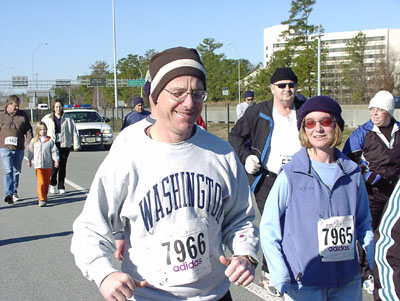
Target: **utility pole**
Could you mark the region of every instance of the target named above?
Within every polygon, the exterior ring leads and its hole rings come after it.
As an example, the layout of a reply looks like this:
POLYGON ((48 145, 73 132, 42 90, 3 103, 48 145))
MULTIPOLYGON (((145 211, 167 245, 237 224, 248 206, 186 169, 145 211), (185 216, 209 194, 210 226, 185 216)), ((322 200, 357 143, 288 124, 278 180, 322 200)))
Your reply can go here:
POLYGON ((238 100, 240 104, 241 94, 240 96, 241 91, 240 84, 240 56, 239 52, 234 43, 229 43, 226 45, 232 45, 234 48, 237 54, 238 58, 238 100))
POLYGON ((317 94, 318 96, 321 95, 321 34, 322 36, 321 29, 321 24, 318 24, 318 31, 317 35, 318 39, 318 77, 317 79, 318 83, 317 94))
POLYGON ((113 26, 113 36, 114 62, 114 87, 115 99, 116 119, 118 119, 118 93, 117 80, 116 61, 116 35, 115 30, 116 32, 115 23, 115 0, 112 0, 112 6, 113 26))

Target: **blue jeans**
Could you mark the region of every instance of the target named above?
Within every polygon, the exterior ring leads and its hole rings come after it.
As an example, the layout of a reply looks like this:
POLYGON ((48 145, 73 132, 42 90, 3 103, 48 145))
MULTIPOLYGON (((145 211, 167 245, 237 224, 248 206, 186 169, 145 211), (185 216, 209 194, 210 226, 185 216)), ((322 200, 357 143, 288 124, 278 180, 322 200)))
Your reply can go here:
POLYGON ((6 195, 12 195, 17 193, 19 181, 19 176, 21 172, 23 157, 24 159, 24 150, 10 150, 6 148, 0 148, 0 152, 4 173, 4 189, 6 195))
POLYGON ((285 294, 285 301, 294 301, 292 300, 301 301, 362 301, 361 279, 358 275, 354 280, 350 281, 341 287, 337 288, 332 288, 328 289, 326 288, 322 288, 303 287, 300 289, 296 287, 290 287, 285 294))

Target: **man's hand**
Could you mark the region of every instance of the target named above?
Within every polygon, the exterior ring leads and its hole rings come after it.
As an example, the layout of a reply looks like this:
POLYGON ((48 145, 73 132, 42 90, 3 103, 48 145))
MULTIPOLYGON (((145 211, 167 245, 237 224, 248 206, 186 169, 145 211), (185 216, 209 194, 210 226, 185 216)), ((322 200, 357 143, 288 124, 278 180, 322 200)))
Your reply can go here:
POLYGON ((255 155, 251 155, 247 157, 245 161, 245 169, 248 174, 254 174, 258 172, 259 171, 261 166, 258 157, 255 155))
POLYGON ((58 168, 59 164, 57 161, 54 161, 54 167, 57 168, 58 168))
POLYGON ((116 246, 116 250, 114 254, 114 255, 118 260, 122 261, 125 251, 126 243, 125 239, 117 239, 115 240, 116 246))
POLYGON ((238 256, 227 259, 225 256, 221 255, 219 259, 222 264, 228 267, 225 271, 225 274, 231 282, 236 284, 237 286, 241 285, 245 287, 246 286, 253 282, 255 273, 255 264, 250 263, 249 259, 245 256, 238 256))
POLYGON ((104 298, 108 301, 113 301, 117 300, 120 301, 124 301, 132 297, 134 291, 139 287, 143 287, 147 285, 147 281, 139 281, 134 279, 129 275, 125 273, 119 272, 113 272, 106 277, 102 282, 100 286, 100 291, 104 298))

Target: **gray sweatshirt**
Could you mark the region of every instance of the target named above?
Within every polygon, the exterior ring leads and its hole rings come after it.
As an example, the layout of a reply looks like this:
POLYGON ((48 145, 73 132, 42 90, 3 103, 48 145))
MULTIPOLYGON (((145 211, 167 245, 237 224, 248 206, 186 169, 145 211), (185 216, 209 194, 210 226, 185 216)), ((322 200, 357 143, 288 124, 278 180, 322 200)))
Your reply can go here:
POLYGON ((28 160, 33 160, 33 164, 34 168, 51 169, 53 165, 53 161, 59 162, 59 153, 57 148, 53 140, 48 136, 42 143, 39 139, 37 142, 31 141, 28 147, 28 160))
POLYGON ((111 257, 116 247, 112 233, 124 229, 127 247, 121 269, 136 279, 148 281, 148 287, 136 289, 133 300, 213 300, 221 298, 229 289, 230 283, 224 272, 226 268, 219 261, 219 256, 224 254, 224 246, 229 248, 234 255, 250 255, 256 258, 259 245, 258 238, 258 229, 252 222, 255 216, 250 190, 246 174, 238 158, 228 143, 205 131, 197 129, 196 134, 186 141, 174 144, 161 143, 151 139, 145 134, 143 125, 139 124, 125 128, 120 134, 131 139, 120 139, 117 147, 113 148, 99 168, 93 182, 83 210, 74 223, 71 249, 77 265, 88 279, 93 280, 99 285, 107 275, 117 270, 112 264, 111 257))

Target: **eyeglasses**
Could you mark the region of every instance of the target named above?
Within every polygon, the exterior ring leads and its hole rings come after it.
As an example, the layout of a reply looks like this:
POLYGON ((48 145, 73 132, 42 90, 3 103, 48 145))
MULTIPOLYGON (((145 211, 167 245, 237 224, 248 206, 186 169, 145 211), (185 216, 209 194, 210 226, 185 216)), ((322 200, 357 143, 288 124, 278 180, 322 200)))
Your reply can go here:
POLYGON ((308 129, 313 129, 316 125, 318 121, 322 126, 327 127, 331 126, 334 122, 336 122, 335 118, 331 117, 324 117, 319 120, 307 119, 304 122, 304 126, 308 129))
POLYGON ((164 90, 170 94, 170 99, 174 101, 181 102, 185 101, 186 97, 187 99, 188 94, 191 94, 193 101, 200 103, 204 102, 207 98, 208 96, 208 92, 203 90, 195 90, 190 93, 184 90, 182 90, 170 91, 164 88, 164 90))
POLYGON ((387 112, 383 109, 375 107, 371 107, 370 109, 369 107, 369 111, 374 113, 378 112, 376 113, 380 113, 387 112))
POLYGON ((249 101, 253 101, 255 99, 253 98, 247 98, 244 100, 249 101))
POLYGON ((288 82, 290 83, 285 83, 273 84, 276 86, 281 89, 285 89, 287 85, 288 86, 290 87, 288 88, 293 88, 297 85, 293 82, 288 82))

